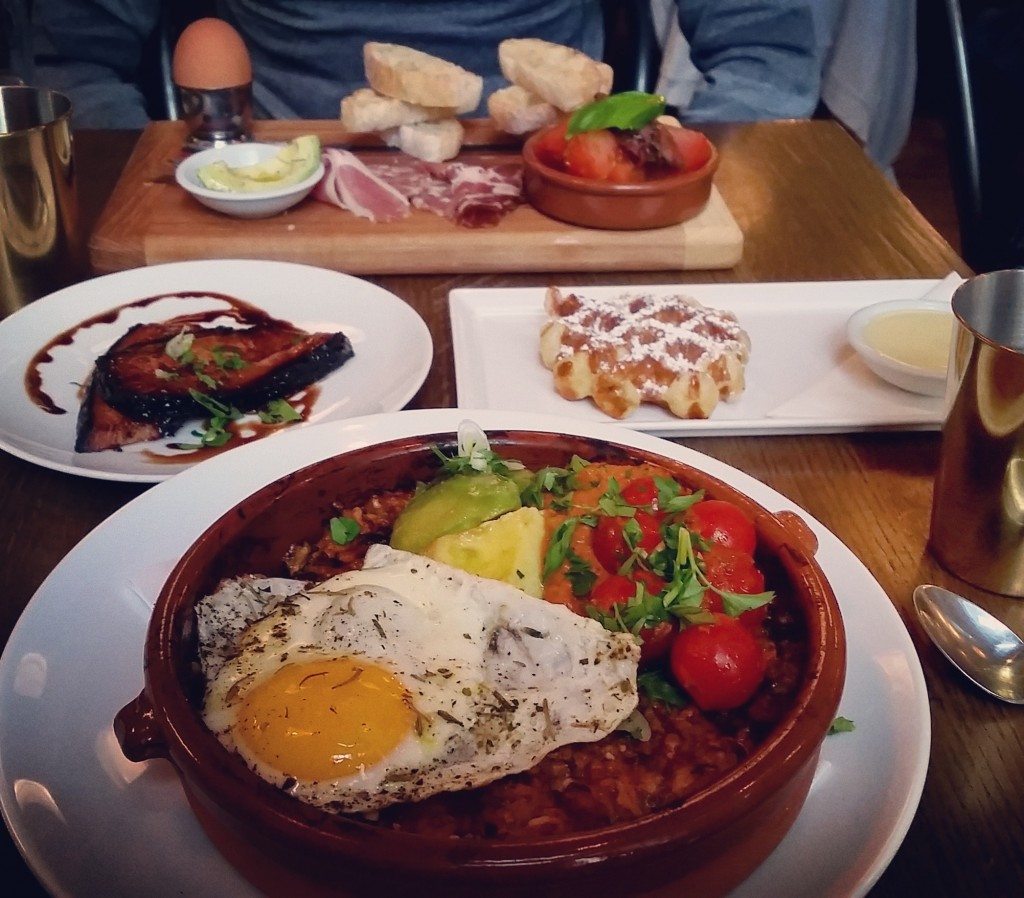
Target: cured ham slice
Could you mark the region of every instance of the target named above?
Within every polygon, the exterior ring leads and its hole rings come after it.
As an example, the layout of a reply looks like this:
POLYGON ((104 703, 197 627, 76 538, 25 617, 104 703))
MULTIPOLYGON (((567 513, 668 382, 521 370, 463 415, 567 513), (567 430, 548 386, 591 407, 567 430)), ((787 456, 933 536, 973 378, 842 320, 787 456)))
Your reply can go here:
POLYGON ((521 167, 516 164, 485 166, 459 162, 434 163, 400 159, 391 162, 370 164, 369 170, 406 196, 412 205, 451 220, 462 226, 473 228, 493 226, 506 214, 522 202, 521 167))
POLYGON ((356 215, 378 223, 399 220, 410 214, 409 202, 404 194, 372 172, 351 152, 335 148, 328 148, 323 151, 325 174, 313 191, 314 198, 346 209, 356 215))

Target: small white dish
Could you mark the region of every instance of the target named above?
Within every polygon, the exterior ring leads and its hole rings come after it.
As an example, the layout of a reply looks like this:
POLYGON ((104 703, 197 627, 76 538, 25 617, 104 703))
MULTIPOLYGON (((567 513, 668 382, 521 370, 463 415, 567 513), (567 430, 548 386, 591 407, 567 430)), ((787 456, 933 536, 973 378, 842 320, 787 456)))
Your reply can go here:
POLYGON ((847 324, 847 339, 867 366, 879 377, 906 391, 931 396, 942 396, 945 390, 947 363, 954 319, 948 304, 924 298, 878 302, 859 310, 850 317, 847 324), (916 322, 904 313, 925 313, 936 316, 948 316, 948 323, 937 317, 929 322, 926 318, 916 322), (891 319, 895 329, 885 337, 879 325, 885 319, 891 319), (923 354, 934 356, 928 364, 919 361, 923 354), (893 345, 885 346, 882 340, 887 340, 893 345), (947 323, 949 332, 948 337, 944 329, 947 323))
POLYGON ((217 161, 223 161, 231 168, 261 163, 276 156, 282 148, 283 144, 259 143, 240 143, 211 148, 192 155, 181 162, 174 173, 178 184, 204 205, 219 212, 241 218, 262 218, 275 215, 297 204, 309 194, 323 176, 324 170, 322 161, 310 176, 300 182, 259 192, 247 193, 214 190, 207 188, 200 182, 197 173, 201 167, 217 161))

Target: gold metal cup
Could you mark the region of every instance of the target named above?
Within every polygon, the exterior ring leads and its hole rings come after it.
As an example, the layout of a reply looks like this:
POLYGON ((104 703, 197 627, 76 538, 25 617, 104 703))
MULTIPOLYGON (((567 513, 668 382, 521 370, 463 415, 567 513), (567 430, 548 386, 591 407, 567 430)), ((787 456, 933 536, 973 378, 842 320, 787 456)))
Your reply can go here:
POLYGON ((78 225, 72 141, 70 126, 71 104, 66 96, 47 89, 22 86, 1 86, 0 91, 0 317, 12 313, 33 300, 80 279, 85 273, 84 247, 78 225))
POLYGON ((953 296, 952 305, 958 324, 951 355, 946 394, 949 411, 944 425, 940 462, 934 488, 929 547, 939 562, 949 571, 972 585, 1009 596, 1024 597, 1024 270, 1006 270, 978 276, 965 282, 953 296))

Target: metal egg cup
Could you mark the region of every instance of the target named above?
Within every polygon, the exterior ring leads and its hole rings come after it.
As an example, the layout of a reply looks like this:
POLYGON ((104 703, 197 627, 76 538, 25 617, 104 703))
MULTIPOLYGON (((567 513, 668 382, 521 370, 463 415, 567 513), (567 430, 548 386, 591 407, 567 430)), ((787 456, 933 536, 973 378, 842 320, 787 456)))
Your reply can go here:
POLYGON ((189 150, 200 150, 232 143, 252 141, 252 82, 244 84, 220 89, 199 89, 178 85, 179 104, 182 116, 188 128, 188 135, 185 145, 189 150))

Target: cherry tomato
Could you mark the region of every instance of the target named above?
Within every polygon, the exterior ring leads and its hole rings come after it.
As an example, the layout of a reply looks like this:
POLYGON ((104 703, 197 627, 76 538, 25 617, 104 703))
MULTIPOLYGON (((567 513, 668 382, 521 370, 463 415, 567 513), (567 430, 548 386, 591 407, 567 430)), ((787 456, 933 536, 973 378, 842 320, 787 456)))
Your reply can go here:
POLYGON ((711 549, 702 554, 705 575, 710 584, 720 589, 741 594, 756 594, 764 591, 765 583, 763 575, 757 567, 752 556, 745 552, 715 544, 711 549))
MULTIPOLYGON (((632 579, 616 574, 603 579, 594 588, 589 597, 588 602, 607 614, 614 605, 628 603, 636 593, 636 582, 641 582, 649 593, 657 596, 665 587, 665 581, 646 569, 637 569, 632 574, 632 579)), ((641 663, 645 665, 666 656, 670 650, 677 627, 673 621, 663 621, 651 627, 644 627, 639 634, 641 641, 641 663)))
POLYGON ((566 133, 568 120, 563 120, 542 133, 537 139, 535 149, 538 156, 544 163, 558 169, 563 169, 563 156, 567 143, 566 133))
POLYGON ((712 156, 712 147, 708 139, 704 134, 690 129, 672 126, 665 128, 673 140, 680 167, 685 171, 694 171, 704 166, 712 156))
MULTIPOLYGON (((716 545, 702 555, 705 565, 705 575, 711 584, 719 589, 742 594, 756 594, 764 591, 765 587, 764 577, 749 554, 721 546, 716 545)), ((767 606, 763 606, 743 612, 737 619, 749 629, 757 629, 765 620, 767 613, 767 606)), ((711 590, 706 590, 702 602, 705 609, 717 613, 723 610, 722 597, 711 590)))
POLYGON ((613 183, 642 183, 645 179, 645 175, 643 169, 625 157, 620 157, 608 174, 606 180, 613 183))
POLYGON ((704 500, 692 506, 686 513, 685 520, 688 528, 706 540, 715 544, 752 555, 756 547, 756 533, 753 523, 739 507, 727 501, 721 500, 704 500))
POLYGON ((738 707, 750 700, 765 676, 766 663, 762 648, 750 631, 734 619, 724 615, 716 615, 713 623, 689 626, 681 629, 672 645, 670 657, 670 666, 675 678, 702 710, 726 710, 738 707))
POLYGON ((658 493, 656 485, 652 477, 643 477, 630 481, 621 491, 622 498, 628 503, 635 506, 650 506, 654 512, 658 510, 658 493))
POLYGON ((614 574, 597 583, 589 595, 588 602, 607 614, 615 604, 626 603, 636 594, 636 583, 624 576, 614 574))
POLYGON ((640 664, 646 666, 667 656, 672 648, 677 632, 677 624, 672 621, 663 621, 652 627, 645 627, 640 631, 641 645, 641 651, 640 664))
MULTIPOLYGON (((598 521, 592 537, 592 545, 596 558, 609 573, 617 573, 621 565, 629 556, 631 551, 623 535, 623 527, 631 518, 602 516, 598 521)), ((639 525, 640 533, 639 546, 649 552, 656 548, 661 541, 660 524, 658 518, 647 512, 638 511, 633 519, 639 525)))
POLYGON ((568 140, 562 157, 568 172, 574 175, 593 180, 606 180, 621 157, 615 136, 609 130, 596 130, 577 134, 568 140))

